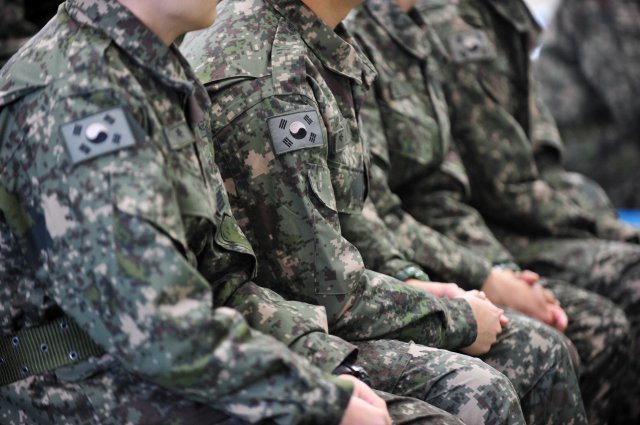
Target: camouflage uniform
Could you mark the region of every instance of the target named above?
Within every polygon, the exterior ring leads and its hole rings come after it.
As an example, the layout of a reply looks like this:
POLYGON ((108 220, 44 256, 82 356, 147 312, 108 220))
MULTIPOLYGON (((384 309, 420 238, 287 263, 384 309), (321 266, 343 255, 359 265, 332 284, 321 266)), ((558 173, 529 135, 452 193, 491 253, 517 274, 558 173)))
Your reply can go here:
MULTIPOLYGON (((232 216, 221 178, 213 159, 209 98, 174 45, 169 48, 116 0, 75 0, 64 4, 55 18, 0 75, 0 331, 0 420, 3 424, 50 423, 78 424, 171 423, 338 423, 351 396, 352 384, 328 374, 356 352, 356 346, 327 334, 324 308, 286 300, 250 282, 256 265, 254 253, 232 216)), ((460 421, 420 401, 385 394, 395 419, 438 420, 449 424, 460 421)))
MULTIPOLYGON (((218 20, 210 29, 186 39, 182 48, 212 97, 217 150, 223 175, 239 223, 258 251, 259 273, 255 281, 289 298, 320 304, 327 308, 330 332, 359 344, 361 357, 377 388, 423 398, 451 412, 465 399, 451 400, 443 404, 430 398, 436 391, 447 391, 447 383, 439 380, 433 372, 468 360, 439 350, 395 342, 401 348, 385 351, 386 362, 367 361, 367 352, 378 358, 373 339, 390 338, 438 348, 459 349, 475 340, 475 325, 466 302, 439 299, 365 268, 358 250, 341 235, 341 222, 347 218, 364 220, 362 210, 367 190, 365 149, 360 138, 357 113, 374 73, 368 60, 349 42, 350 37, 341 24, 334 32, 299 0, 234 0, 223 3, 218 20), (411 354, 416 362, 405 367, 404 354, 398 355, 398 349, 411 354)), ((576 423, 584 419, 566 351, 556 333, 541 325, 515 319, 494 349, 497 364, 508 375, 523 398, 527 418, 560 422, 564 407, 541 409, 538 398, 555 386, 565 399, 576 403, 576 423), (537 366, 525 369, 520 362, 536 361, 537 366), (546 342, 530 346, 531 335, 546 342), (520 352, 521 358, 507 355, 508 350, 520 352), (557 357, 550 364, 546 355, 557 357), (510 367, 514 361, 521 366, 510 367)), ((406 260, 396 251, 395 258, 399 270, 406 260)))
MULTIPOLYGON (((528 50, 537 31, 537 27, 524 3, 516 0, 448 1, 422 0, 419 4, 423 15, 432 24, 443 43, 443 55, 448 64, 443 73, 446 78, 444 86, 450 110, 452 133, 469 178, 473 205, 481 212, 498 238, 513 254, 519 264, 547 276, 563 280, 605 296, 623 308, 631 325, 632 335, 636 340, 640 335, 640 246, 621 241, 638 240, 638 232, 615 219, 606 203, 580 189, 563 190, 560 179, 549 183, 540 177, 533 152, 550 151, 561 149, 554 139, 559 140, 545 111, 540 105, 530 83, 528 50)), ((637 379, 640 374, 639 356, 637 344, 632 356, 631 372, 623 374, 629 380, 619 392, 630 402, 629 406, 614 410, 636 416, 637 403, 632 402, 640 391, 637 379)))
POLYGON ((640 5, 637 0, 563 0, 550 26, 543 36, 543 49, 534 69, 540 84, 540 93, 552 112, 567 147, 565 159, 568 168, 587 174, 603 186, 618 207, 640 208, 640 170, 637 165, 640 161, 640 85, 637 76, 640 71, 640 5))
MULTIPOLYGON (((453 280, 465 288, 477 288, 483 283, 492 264, 515 266, 512 256, 493 236, 478 212, 469 205, 469 183, 464 169, 456 153, 450 149, 450 125, 443 93, 437 78, 439 66, 429 55, 432 51, 428 39, 433 38, 436 45, 440 42, 429 30, 417 11, 403 12, 394 1, 368 0, 349 21, 350 27, 376 68, 378 75, 374 88, 361 110, 364 137, 372 152, 370 194, 380 215, 392 231, 400 245, 428 271, 442 280, 453 280), (458 272, 467 263, 480 265, 478 274, 466 274, 458 272), (439 248, 447 236, 454 253, 439 248), (431 268, 431 264, 447 266, 444 270, 431 268)), ((558 281, 546 281, 545 285, 553 289, 571 318, 567 333, 578 349, 582 360, 581 387, 586 406, 592 419, 609 417, 609 389, 628 358, 628 324, 623 312, 607 299, 558 281)), ((363 255, 366 264, 374 269, 385 268, 384 259, 379 256, 369 234, 343 227, 363 255)))

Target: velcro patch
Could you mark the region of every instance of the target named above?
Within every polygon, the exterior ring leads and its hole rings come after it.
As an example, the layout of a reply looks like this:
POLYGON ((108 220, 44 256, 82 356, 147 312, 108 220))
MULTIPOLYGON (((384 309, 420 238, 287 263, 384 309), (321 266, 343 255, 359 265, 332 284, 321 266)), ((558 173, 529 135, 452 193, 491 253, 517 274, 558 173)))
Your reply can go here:
POLYGON ((74 164, 78 163, 135 145, 133 133, 127 121, 124 111, 120 108, 113 108, 63 125, 60 129, 66 145, 67 150, 74 164))
POLYGON ((324 142, 320 120, 316 111, 306 111, 269 118, 268 123, 275 153, 279 155, 284 153, 306 148, 319 147, 324 145, 324 142))
POLYGON ((496 57, 496 52, 486 33, 480 30, 473 30, 454 34, 449 37, 449 46, 451 51, 452 57, 455 62, 463 62, 487 59, 492 59, 496 57))

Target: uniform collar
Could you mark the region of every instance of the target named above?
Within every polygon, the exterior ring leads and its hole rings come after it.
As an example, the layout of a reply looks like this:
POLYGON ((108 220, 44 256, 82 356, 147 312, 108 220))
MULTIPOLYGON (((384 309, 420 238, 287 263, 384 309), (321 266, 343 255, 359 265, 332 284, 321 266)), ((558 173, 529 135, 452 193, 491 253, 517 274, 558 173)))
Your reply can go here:
POLYGON ((165 84, 186 93, 191 93, 194 85, 186 78, 189 73, 185 72, 187 64, 175 45, 169 46, 165 45, 159 37, 145 26, 132 12, 116 0, 68 0, 65 4, 68 15, 75 20, 104 33, 137 64, 144 68, 157 77, 165 84))
POLYGON ((371 15, 398 44, 400 46, 411 54, 425 61, 430 53, 430 47, 427 30, 422 28, 405 12, 401 9, 394 0, 367 0, 363 6, 371 15))
POLYGON ((314 53, 318 57, 325 67, 336 73, 343 75, 355 80, 360 84, 370 85, 375 78, 375 71, 373 66, 362 52, 356 46, 350 34, 343 25, 339 24, 335 31, 324 23, 321 19, 300 0, 264 0, 292 25, 296 27, 304 42, 314 53))

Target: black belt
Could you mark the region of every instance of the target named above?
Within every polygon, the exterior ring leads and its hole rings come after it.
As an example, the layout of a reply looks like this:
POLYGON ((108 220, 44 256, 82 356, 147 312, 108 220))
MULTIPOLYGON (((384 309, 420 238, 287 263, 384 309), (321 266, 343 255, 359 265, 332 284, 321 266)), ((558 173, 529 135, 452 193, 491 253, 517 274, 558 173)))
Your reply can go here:
POLYGON ((0 386, 4 386, 31 376, 51 371, 63 366, 71 365, 94 356, 100 356, 105 353, 74 320, 65 316, 49 323, 24 329, 11 336, 0 338, 0 386))

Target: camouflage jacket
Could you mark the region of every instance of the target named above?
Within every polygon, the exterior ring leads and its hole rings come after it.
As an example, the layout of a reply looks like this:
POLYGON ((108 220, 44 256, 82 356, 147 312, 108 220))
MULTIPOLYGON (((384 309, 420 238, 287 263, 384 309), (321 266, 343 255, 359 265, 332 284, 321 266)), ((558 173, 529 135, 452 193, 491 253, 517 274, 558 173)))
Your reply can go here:
POLYGON ((640 114, 640 84, 635 76, 640 72, 640 3, 636 0, 616 0, 610 1, 592 0, 578 1, 568 0, 562 2, 551 23, 543 35, 541 56, 534 63, 534 72, 540 86, 540 93, 549 107, 568 146, 566 158, 567 166, 590 175, 601 183, 618 206, 639 207, 637 184, 637 163, 640 156, 640 123, 637 118, 640 114))
MULTIPOLYGON (((432 36, 417 13, 406 14, 395 3, 381 0, 368 0, 353 16, 349 23, 361 45, 376 68, 379 77, 362 109, 363 133, 373 155, 371 193, 380 214, 402 244, 411 247, 414 254, 412 258, 441 280, 454 281, 467 288, 478 287, 484 282, 493 263, 513 262, 511 256, 495 239, 478 212, 469 205, 469 183, 464 169, 456 153, 451 149, 448 112, 441 87, 437 81, 438 65, 429 57, 431 46, 429 40, 432 36)), ((366 260, 369 250, 360 248, 366 260)))
POLYGON ((630 236, 630 229, 610 216, 599 217, 573 200, 571 194, 554 188, 541 178, 535 162, 534 147, 559 146, 552 138, 544 139, 550 135, 544 112, 539 110, 531 84, 529 53, 539 29, 524 2, 517 0, 502 1, 496 0, 471 1, 467 0, 420 0, 417 7, 433 27, 443 43, 446 66, 443 73, 445 77, 444 86, 452 119, 452 134, 469 176, 473 203, 488 221, 505 227, 512 232, 533 236, 560 236, 583 237, 595 236, 614 239, 624 239, 630 236), (535 132, 539 141, 530 141, 535 132))
POLYGON ((366 270, 359 252, 341 233, 340 214, 360 216, 367 190, 366 159, 357 121, 359 105, 374 75, 371 64, 349 41, 349 35, 341 24, 334 32, 299 0, 230 0, 223 3, 216 23, 207 30, 184 40, 183 52, 207 87, 213 104, 216 150, 219 156, 222 174, 238 221, 258 253, 259 272, 256 281, 290 298, 322 305, 326 308, 331 332, 347 339, 394 338, 439 347, 461 347, 474 340, 476 328, 467 303, 438 299, 389 277, 366 270))
POLYGON ((607 134, 594 129, 604 125, 619 138, 627 138, 638 141, 640 130, 638 119, 640 112, 640 83, 636 77, 640 69, 640 4, 635 0, 616 0, 612 1, 588 0, 579 1, 568 0, 563 2, 550 26, 543 36, 543 48, 536 69, 536 76, 541 82, 541 92, 558 122, 562 126, 589 128, 596 131, 580 132, 581 136, 589 138, 589 133, 602 137, 607 134))
MULTIPOLYGON (((80 325, 119 367, 172 392, 171 400, 181 396, 251 422, 276 417, 284 423, 338 422, 348 401, 351 385, 324 373, 274 339, 252 329, 250 325, 275 336, 329 372, 355 350, 352 345, 326 334, 327 322, 323 307, 288 301, 250 282, 255 266, 255 255, 231 214, 228 199, 213 154, 209 98, 175 46, 168 47, 117 1, 72 0, 62 5, 55 19, 23 48, 0 76, 0 324, 4 340, 29 327, 34 329, 64 313, 80 325)), ((28 402, 20 409, 42 412, 62 409, 90 393, 90 385, 106 386, 113 397, 118 380, 107 370, 86 371, 92 367, 83 361, 83 379, 71 390, 51 376, 31 376, 10 386, 28 402), (41 391, 69 393, 39 409, 35 405, 48 399, 29 393, 31 387, 41 391)), ((137 394, 133 398, 142 404, 145 396, 137 394)), ((98 416, 109 416, 107 407, 98 416)))

